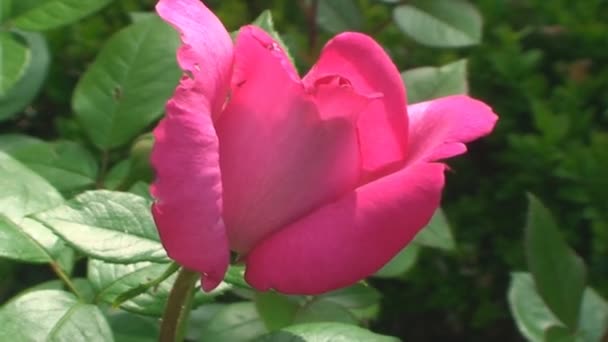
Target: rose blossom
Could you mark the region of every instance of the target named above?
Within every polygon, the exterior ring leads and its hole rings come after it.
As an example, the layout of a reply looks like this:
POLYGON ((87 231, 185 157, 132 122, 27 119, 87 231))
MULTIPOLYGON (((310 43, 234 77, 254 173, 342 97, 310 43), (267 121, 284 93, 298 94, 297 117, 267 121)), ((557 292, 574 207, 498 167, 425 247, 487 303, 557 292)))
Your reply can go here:
POLYGON ((326 44, 318 61, 302 79, 277 43, 265 32, 253 25, 241 28, 234 44, 220 20, 198 0, 160 0, 157 6, 158 14, 180 31, 183 44, 177 54, 178 63, 186 73, 166 107, 166 115, 154 131, 155 139, 152 161, 157 177, 151 189, 156 201, 152 209, 162 242, 170 257, 187 268, 201 272, 203 288, 208 291, 216 287, 222 280, 229 264, 230 250, 240 254, 246 265, 246 281, 258 290, 275 289, 285 293, 316 294, 352 284, 378 270, 410 242, 427 223, 439 205, 446 166, 437 160, 465 153, 465 143, 487 134, 494 128, 497 117, 488 106, 467 96, 452 96, 407 106, 405 89, 398 70, 382 48, 369 36, 350 32, 339 34, 326 44))

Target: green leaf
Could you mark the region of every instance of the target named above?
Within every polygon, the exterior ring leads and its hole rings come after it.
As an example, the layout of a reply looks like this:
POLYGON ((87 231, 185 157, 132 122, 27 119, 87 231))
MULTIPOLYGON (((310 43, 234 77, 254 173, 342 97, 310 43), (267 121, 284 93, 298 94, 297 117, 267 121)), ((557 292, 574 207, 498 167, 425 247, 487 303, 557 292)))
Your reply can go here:
POLYGON ((289 325, 292 323, 299 308, 297 300, 288 296, 277 293, 273 291, 268 291, 266 292, 256 292, 254 301, 259 314, 269 331, 274 331, 289 325))
POLYGON ((464 59, 439 67, 422 67, 413 69, 406 71, 401 74, 407 89, 408 103, 416 103, 450 95, 460 94, 464 94, 468 93, 467 71, 467 61, 464 59))
POLYGON ((276 31, 272 17, 271 10, 264 10, 252 23, 252 24, 261 28, 273 38, 280 46, 286 54, 293 65, 295 65, 293 57, 291 55, 287 46, 282 39, 280 34, 276 31))
POLYGON ((0 311, 0 340, 5 341, 77 341, 81 340, 92 341, 113 341, 112 332, 104 316, 96 306, 79 302, 74 296, 66 292, 55 290, 42 290, 25 294, 16 298, 4 306, 0 311))
POLYGON ((522 335, 531 341, 538 342, 544 341, 544 332, 552 326, 561 324, 555 316, 548 308, 536 291, 534 281, 529 273, 517 272, 511 273, 511 281, 508 294, 508 299, 511 311, 515 319, 518 328, 522 335))
POLYGON ((337 33, 345 31, 357 31, 362 29, 363 17, 356 1, 350 0, 319 0, 316 19, 319 26, 330 33, 337 33))
POLYGON ((125 159, 115 164, 109 171, 106 176, 104 180, 104 187, 108 189, 115 190, 123 187, 123 184, 125 184, 131 168, 131 159, 125 159))
POLYGON ((420 0, 412 4, 398 6, 394 9, 393 16, 398 27, 405 33, 421 44, 437 47, 460 47, 474 45, 480 43, 482 35, 482 18, 477 9, 468 2, 459 0, 420 0))
POLYGON ((417 262, 420 251, 420 246, 413 244, 409 244, 404 248, 396 255, 386 264, 378 271, 373 275, 377 277, 390 278, 398 277, 402 275, 413 267, 417 262))
POLYGON ((63 141, 48 143, 33 137, 22 135, 11 134, 0 136, 0 151, 6 152, 43 177, 60 191, 67 191, 85 187, 95 183, 98 168, 97 163, 93 156, 85 149, 81 146, 73 142, 63 141))
POLYGON ((255 304, 248 302, 240 302, 228 305, 217 312, 213 318, 202 329, 201 335, 205 341, 223 342, 242 341, 248 341, 261 335, 267 332, 265 326, 256 309, 255 304))
POLYGON ((0 2, 0 23, 1 23, 6 19, 7 19, 10 14, 11 10, 12 0, 2 0, 4 1, 0 2))
POLYGON ((419 232, 414 239, 413 243, 421 246, 430 247, 451 251, 455 249, 455 242, 448 222, 443 210, 439 207, 435 212, 428 225, 419 232))
POLYGON ((330 301, 340 305, 350 310, 370 307, 379 303, 381 296, 380 292, 374 288, 363 283, 357 283, 357 284, 344 288, 326 293, 318 296, 317 299, 326 301, 330 301))
POLYGON ((120 263, 132 263, 141 261, 166 262, 168 258, 160 242, 150 211, 151 202, 134 194, 101 190, 84 192, 61 206, 51 210, 35 215, 35 219, 43 223, 74 248, 89 256, 109 262, 120 263))
MULTIPOLYGON (((532 276, 528 273, 513 272, 508 295, 509 304, 519 330, 529 341, 544 341, 548 330, 553 329, 554 331, 549 333, 554 339, 563 329, 554 328, 564 326, 550 310, 537 292, 532 276)), ((591 288, 585 288, 579 320, 579 328, 577 335, 579 341, 588 342, 600 341, 608 330, 608 303, 591 288)))
POLYGON ((598 295, 596 291, 591 288, 587 287, 584 294, 579 321, 579 335, 582 340, 586 342, 600 341, 608 332, 608 303, 605 299, 598 295))
POLYGON ((62 203, 63 199, 61 195, 48 182, 25 166, 5 153, 0 151, 0 213, 11 219, 20 219, 24 216, 54 207, 62 203))
POLYGON ((586 272, 584 262, 569 247, 559 231, 550 213, 539 200, 529 195, 529 209, 525 234, 525 247, 528 266, 534 278, 536 286, 540 295, 551 310, 564 324, 572 330, 576 330, 582 298, 586 282, 586 272))
POLYGON ((44 263, 51 262, 59 257, 61 253, 66 247, 64 243, 47 228, 38 222, 28 218, 21 219, 18 224, 6 217, 0 214, 0 257, 12 259, 17 261, 35 263, 44 263))
POLYGON ((352 325, 340 323, 310 323, 291 326, 264 336, 255 340, 257 342, 323 342, 338 341, 361 342, 397 342, 400 340, 393 337, 376 334, 368 330, 352 325))
POLYGON ((548 328, 545 332, 544 341, 549 342, 573 342, 577 341, 573 334, 568 329, 562 325, 556 325, 548 328))
POLYGON ((133 342, 144 342, 157 341, 159 334, 159 325, 156 319, 149 317, 142 316, 119 310, 116 311, 112 310, 107 314, 107 318, 115 337, 116 341, 133 342))
MULTIPOLYGON (((89 258, 87 277, 97 292, 96 301, 101 301, 112 304, 122 295, 128 291, 146 284, 162 276, 171 265, 167 263, 162 264, 145 262, 126 264, 113 264, 89 258)), ((127 311, 150 316, 160 316, 163 312, 165 304, 177 275, 173 274, 155 286, 149 288, 144 292, 121 303, 120 308, 127 311)), ((230 286, 221 283, 220 286, 210 293, 203 293, 200 289, 195 292, 195 306, 210 301, 216 296, 226 291, 230 286)))
POLYGON ((190 313, 189 321, 187 327, 187 331, 186 338, 191 341, 200 341, 204 342, 208 340, 202 334, 204 331, 206 325, 215 317, 218 312, 228 306, 228 304, 213 303, 209 303, 192 310, 190 313))
POLYGON ((150 190, 150 185, 144 182, 140 181, 138 181, 129 188, 129 192, 145 198, 150 200, 151 201, 153 200, 152 196, 150 193, 149 188, 150 190))
POLYGON ((16 40, 14 35, 8 32, 0 32, 0 96, 5 95, 8 90, 11 89, 22 76, 30 62, 31 52, 27 46, 16 40))
POLYGON ((352 314, 360 320, 371 319, 377 315, 381 296, 380 292, 374 288, 364 283, 360 282, 355 285, 323 294, 317 297, 317 300, 328 301, 339 305, 346 309, 352 314))
POLYGON ((56 28, 74 22, 86 16, 95 12, 110 3, 113 0, 46 0, 40 1, 23 13, 12 19, 12 24, 16 27, 24 30, 33 31, 41 31, 56 28))
POLYGON ((225 275, 224 281, 236 287, 249 290, 252 289, 249 285, 244 279, 245 267, 238 265, 231 265, 225 275))
POLYGON ((314 299, 312 299, 304 305, 298 310, 294 320, 295 324, 303 323, 322 322, 337 322, 356 325, 358 323, 356 317, 344 307, 334 302, 314 299))
POLYGON ((0 121, 10 118, 31 103, 32 101, 39 92, 44 81, 48 70, 50 59, 48 49, 45 38, 41 35, 37 33, 17 32, 25 40, 30 51, 31 60, 24 71, 22 76, 6 94, 0 96, 0 121))
POLYGON ((159 117, 162 113, 166 102, 173 92, 181 75, 176 63, 175 54, 179 41, 177 33, 167 24, 157 17, 137 22, 115 34, 107 43, 77 85, 72 101, 73 110, 94 144, 101 149, 108 149, 123 145, 138 135, 139 132, 159 117))
MULTIPOLYGON (((82 298, 85 302, 89 303, 93 301, 95 294, 91 284, 87 279, 81 278, 72 278, 71 281, 78 293, 82 298)), ((45 290, 62 290, 69 291, 62 280, 56 279, 41 283, 29 288, 21 293, 23 294, 36 291, 45 290)))

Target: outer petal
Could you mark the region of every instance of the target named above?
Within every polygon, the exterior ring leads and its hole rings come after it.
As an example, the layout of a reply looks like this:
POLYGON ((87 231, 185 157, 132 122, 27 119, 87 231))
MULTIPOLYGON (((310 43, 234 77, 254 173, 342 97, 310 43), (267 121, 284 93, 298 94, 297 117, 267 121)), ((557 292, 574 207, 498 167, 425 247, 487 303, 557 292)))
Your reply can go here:
POLYGON ((198 84, 202 92, 208 99, 211 106, 211 112, 214 117, 218 115, 225 101, 231 75, 231 69, 233 61, 233 45, 229 34, 218 18, 199 0, 160 0, 156 6, 157 13, 166 21, 173 25, 181 34, 183 44, 178 51, 177 58, 182 69, 189 72, 198 84))
POLYGON ((213 124, 212 113, 218 114, 227 96, 230 81, 232 62, 232 43, 228 34, 217 18, 199 0, 161 0, 157 6, 158 13, 180 31, 184 43, 178 52, 178 60, 182 68, 190 73, 189 77, 184 77, 166 108, 167 115, 154 131, 155 143, 150 160, 156 172, 156 179, 150 190, 156 199, 152 210, 162 242, 170 257, 186 267, 201 272, 203 276, 203 288, 208 291, 216 287, 223 278, 229 262, 229 247, 222 217, 222 194, 219 164, 219 145, 213 124))
POLYGON ((407 163, 410 164, 421 161, 435 161, 464 153, 467 149, 464 143, 469 142, 488 134, 492 131, 498 118, 491 108, 482 102, 463 95, 456 95, 411 105, 408 108, 410 123, 409 135, 410 137, 407 163))
POLYGON ((350 190, 356 185, 359 179, 359 157, 356 132, 354 125, 355 114, 368 103, 368 99, 356 94, 346 85, 332 84, 331 80, 318 85, 308 94, 290 67, 285 65, 286 58, 269 36, 258 28, 250 26, 241 29, 236 43, 235 76, 231 100, 217 123, 224 191, 224 212, 231 248, 244 254, 264 236, 350 190))
POLYGON ((216 287, 223 278, 229 262, 229 250, 227 238, 221 214, 221 178, 219 166, 218 141, 209 111, 196 106, 192 101, 193 92, 182 84, 167 106, 167 115, 154 130, 155 144, 152 152, 151 161, 156 173, 156 179, 151 188, 152 195, 156 198, 152 211, 162 242, 170 257, 182 265, 203 274, 203 288, 208 291, 216 287))
POLYGON ((370 37, 357 33, 348 32, 338 35, 327 43, 322 52, 319 60, 303 80, 307 85, 312 84, 320 78, 330 75, 339 75, 349 80, 357 92, 368 94, 373 93, 379 93, 384 94, 382 98, 372 102, 360 116, 357 126, 360 144, 363 171, 367 174, 403 160, 406 152, 407 136, 406 95, 404 86, 398 70, 384 50, 370 37))
POLYGON ((296 222, 265 239, 251 251, 247 258, 246 280, 257 289, 266 290, 273 288, 281 292, 296 294, 317 294, 352 284, 378 270, 406 245, 428 222, 439 204, 444 181, 444 165, 436 163, 420 163, 362 186, 352 193, 296 222))

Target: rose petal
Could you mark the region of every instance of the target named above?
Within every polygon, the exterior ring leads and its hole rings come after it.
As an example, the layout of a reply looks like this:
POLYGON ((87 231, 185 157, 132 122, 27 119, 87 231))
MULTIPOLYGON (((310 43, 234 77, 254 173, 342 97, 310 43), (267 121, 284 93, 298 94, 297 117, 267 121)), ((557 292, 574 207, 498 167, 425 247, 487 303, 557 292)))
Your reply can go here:
POLYGON ((356 133, 354 126, 355 114, 370 100, 356 94, 346 85, 320 84, 308 94, 295 74, 283 62, 288 60, 267 34, 258 28, 250 26, 241 29, 236 43, 235 72, 238 76, 234 81, 231 99, 217 124, 220 147, 222 176, 224 191, 224 216, 232 249, 244 254, 260 239, 289 222, 336 198, 356 185, 359 178, 359 157, 356 133))
POLYGON ((311 85, 319 79, 331 75, 338 75, 349 80, 357 92, 365 94, 382 93, 383 97, 369 104, 366 110, 361 114, 357 125, 361 151, 362 167, 365 174, 370 174, 381 169, 404 160, 406 151, 407 135, 406 94, 404 86, 398 70, 384 50, 371 37, 358 33, 347 32, 338 35, 328 42, 322 52, 319 60, 313 67, 304 79, 305 84, 311 85))
POLYGON ((156 6, 157 13, 180 32, 183 45, 178 49, 177 57, 180 67, 191 74, 210 102, 212 116, 218 115, 225 101, 232 71, 233 55, 233 44, 229 34, 219 19, 199 0, 160 0, 156 6))
POLYGON ((228 34, 217 18, 199 0, 161 0, 157 5, 158 14, 180 31, 183 43, 178 52, 178 61, 183 69, 190 72, 190 76, 183 77, 173 97, 167 104, 166 110, 167 114, 154 131, 155 141, 150 161, 156 172, 156 179, 150 190, 156 200, 152 211, 162 242, 170 257, 185 267, 203 273, 202 287, 207 291, 216 287, 222 280, 229 262, 229 247, 222 216, 222 189, 219 165, 219 145, 212 120, 212 114, 218 114, 226 98, 230 82, 232 62, 232 43, 228 34))
POLYGON ((482 102, 463 95, 455 95, 415 104, 408 106, 410 124, 409 135, 409 151, 406 162, 410 164, 421 161, 435 161, 464 153, 467 149, 464 144, 486 135, 493 130, 498 118, 491 108, 482 102))
POLYGON ((167 115, 154 130, 155 142, 152 153, 151 162, 156 172, 156 179, 151 188, 151 192, 156 201, 152 209, 153 214, 162 242, 170 257, 185 267, 203 273, 203 288, 208 291, 216 287, 223 278, 229 262, 229 248, 225 230, 221 215, 221 178, 219 166, 218 142, 209 111, 192 106, 191 99, 194 93, 182 84, 167 106, 167 115))
POLYGON ((259 291, 273 288, 280 292, 292 294, 318 294, 352 284, 377 271, 405 246, 428 222, 439 204, 444 181, 444 165, 437 163, 419 163, 365 185, 339 200, 316 211, 265 239, 253 249, 247 257, 246 280, 259 291))

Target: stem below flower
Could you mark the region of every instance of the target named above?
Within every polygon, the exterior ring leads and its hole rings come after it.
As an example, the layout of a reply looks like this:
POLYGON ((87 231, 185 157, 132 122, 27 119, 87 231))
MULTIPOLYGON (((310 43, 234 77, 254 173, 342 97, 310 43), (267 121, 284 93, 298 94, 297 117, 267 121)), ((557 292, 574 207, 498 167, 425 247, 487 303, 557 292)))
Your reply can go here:
POLYGON ((161 320, 161 324, 159 340, 163 342, 180 342, 184 340, 185 331, 191 307, 196 282, 201 278, 198 273, 182 268, 179 272, 175 282, 168 298, 163 316, 161 320))

